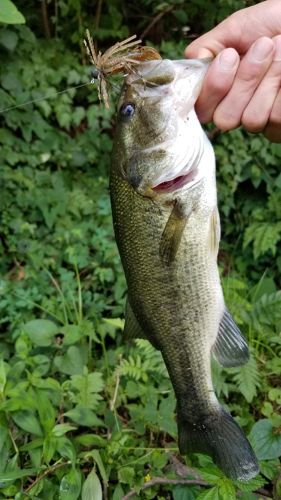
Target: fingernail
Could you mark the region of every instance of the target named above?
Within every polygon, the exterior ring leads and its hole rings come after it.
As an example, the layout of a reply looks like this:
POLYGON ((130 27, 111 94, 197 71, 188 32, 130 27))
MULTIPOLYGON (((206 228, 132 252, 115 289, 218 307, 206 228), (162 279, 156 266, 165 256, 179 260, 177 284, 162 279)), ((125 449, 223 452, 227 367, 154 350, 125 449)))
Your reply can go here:
POLYGON ((281 35, 279 35, 273 38, 273 39, 275 46, 275 50, 274 61, 281 61, 281 35))
POLYGON ((224 50, 219 54, 218 59, 219 64, 222 71, 226 71, 227 72, 233 70, 233 69, 236 65, 239 57, 237 53, 234 49, 230 48, 224 50))
POLYGON ((251 48, 250 51, 249 55, 252 60, 256 62, 261 62, 265 60, 270 54, 273 50, 274 45, 271 39, 270 39, 266 37, 262 37, 255 42, 251 48))

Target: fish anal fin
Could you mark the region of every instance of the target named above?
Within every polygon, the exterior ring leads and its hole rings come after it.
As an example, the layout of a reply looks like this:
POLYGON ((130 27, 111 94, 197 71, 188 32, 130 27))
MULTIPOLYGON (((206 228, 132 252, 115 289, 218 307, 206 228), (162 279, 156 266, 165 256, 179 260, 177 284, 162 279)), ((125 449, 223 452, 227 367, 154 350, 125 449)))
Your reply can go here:
POLYGON ((188 217, 182 213, 177 203, 176 202, 169 217, 161 237, 159 251, 160 257, 163 263, 169 265, 175 260, 177 253, 182 237, 183 233, 188 217))
POLYGON ((218 335, 212 349, 213 353, 220 364, 226 367, 233 367, 242 365, 248 362, 249 358, 249 351, 247 343, 233 319, 231 315, 226 308, 220 323, 218 335))

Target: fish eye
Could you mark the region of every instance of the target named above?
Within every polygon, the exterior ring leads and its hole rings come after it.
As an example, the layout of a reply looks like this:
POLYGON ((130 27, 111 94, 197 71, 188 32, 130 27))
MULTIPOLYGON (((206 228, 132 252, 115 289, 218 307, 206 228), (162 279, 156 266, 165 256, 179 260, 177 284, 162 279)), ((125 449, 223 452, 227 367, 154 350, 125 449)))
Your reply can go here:
POLYGON ((135 105, 132 103, 124 103, 121 107, 119 112, 122 117, 126 118, 130 118, 134 115, 135 111, 135 105))

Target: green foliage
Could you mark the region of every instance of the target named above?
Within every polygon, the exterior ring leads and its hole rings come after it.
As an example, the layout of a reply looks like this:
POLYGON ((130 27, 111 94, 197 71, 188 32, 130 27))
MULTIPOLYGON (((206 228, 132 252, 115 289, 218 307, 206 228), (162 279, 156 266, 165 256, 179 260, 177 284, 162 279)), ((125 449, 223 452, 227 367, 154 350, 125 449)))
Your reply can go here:
POLYGON ((1 23, 14 24, 20 24, 25 23, 25 20, 23 16, 19 11, 14 3, 10 0, 1 0, 0 21, 1 23))
MULTIPOLYGON (((218 191, 223 233, 219 260, 227 305, 250 344, 252 354, 249 364, 239 368, 225 369, 214 362, 213 377, 217 395, 248 433, 260 461, 261 475, 248 483, 231 482, 203 455, 179 456, 176 441, 176 401, 161 354, 142 338, 127 346, 122 343, 125 282, 113 236, 107 178, 113 131, 113 106, 109 112, 99 105, 95 86, 89 84, 90 76, 81 41, 87 25, 103 48, 135 31, 139 34, 151 25, 145 39, 158 46, 164 57, 181 57, 187 38, 208 29, 219 20, 245 4, 242 0, 218 1, 215 9, 203 0, 158 2, 151 0, 129 3, 117 0, 91 6, 81 1, 36 2, 19 0, 17 5, 27 19, 27 26, 3 26, 0 30, 0 164, 2 184, 0 201, 1 221, 0 250, 1 264, 0 295, 0 497, 21 500, 28 498, 100 500, 106 491, 109 499, 120 500, 130 489, 136 491, 136 498, 190 500, 197 498, 228 500, 233 498, 252 499, 252 492, 264 486, 270 495, 279 488, 278 475, 280 448, 281 306, 280 285, 281 201, 280 146, 270 144, 258 136, 248 136, 241 130, 217 136, 214 142, 218 164, 218 191), (142 490, 155 477, 178 479, 179 466, 185 470, 185 476, 193 480, 198 475, 210 485, 154 485, 142 490)), ((22 18, 8 6, 8 0, 1 0, 1 15, 7 5, 12 25, 22 18)))
POLYGON ((237 386, 237 390, 242 393, 246 400, 251 403, 257 394, 257 390, 260 385, 260 375, 257 364, 253 356, 251 356, 249 361, 247 364, 237 368, 233 368, 230 372, 234 375, 233 380, 237 386))

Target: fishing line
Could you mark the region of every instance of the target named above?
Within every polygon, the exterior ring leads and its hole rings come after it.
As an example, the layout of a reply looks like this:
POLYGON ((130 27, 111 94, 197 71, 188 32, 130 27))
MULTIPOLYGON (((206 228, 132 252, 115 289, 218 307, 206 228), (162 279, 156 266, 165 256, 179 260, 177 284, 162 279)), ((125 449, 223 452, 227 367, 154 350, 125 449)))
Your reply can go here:
POLYGON ((52 94, 46 95, 44 96, 33 100, 27 101, 21 104, 11 106, 6 108, 0 109, 0 113, 4 113, 13 109, 29 105, 33 103, 41 101, 47 99, 52 98, 63 93, 83 87, 91 84, 94 83, 91 79, 89 82, 72 87, 63 90, 52 94))

